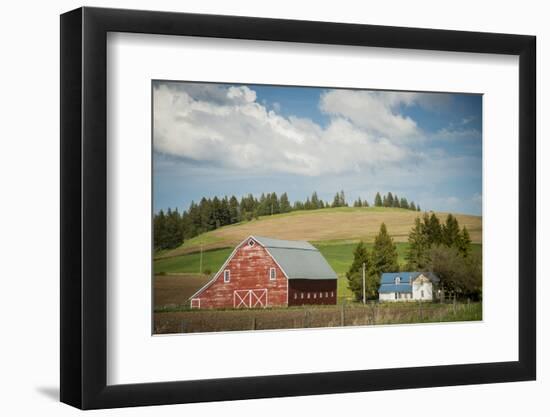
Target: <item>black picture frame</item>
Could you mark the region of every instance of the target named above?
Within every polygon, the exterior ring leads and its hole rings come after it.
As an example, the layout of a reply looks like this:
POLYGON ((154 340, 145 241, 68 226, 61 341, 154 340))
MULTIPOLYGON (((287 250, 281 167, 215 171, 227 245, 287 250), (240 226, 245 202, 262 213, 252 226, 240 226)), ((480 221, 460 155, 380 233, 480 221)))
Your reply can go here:
POLYGON ((60 318, 61 322, 61 401, 82 409, 90 409, 322 394, 534 380, 536 376, 536 39, 532 36, 273 19, 95 8, 84 7, 61 15, 61 298, 60 318), (328 44, 514 55, 519 56, 519 277, 519 361, 507 362, 264 376, 107 386, 107 260, 107 122, 106 99, 107 94, 106 51, 108 32, 120 32, 328 44))

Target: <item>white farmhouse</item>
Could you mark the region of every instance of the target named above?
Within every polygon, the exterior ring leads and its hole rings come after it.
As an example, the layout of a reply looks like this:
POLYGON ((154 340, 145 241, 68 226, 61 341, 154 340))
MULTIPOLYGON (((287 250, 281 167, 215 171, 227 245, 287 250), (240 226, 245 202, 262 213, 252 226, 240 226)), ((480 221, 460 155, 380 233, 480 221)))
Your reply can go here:
POLYGON ((383 273, 381 277, 381 284, 378 290, 380 301, 432 301, 434 297, 435 288, 439 282, 439 278, 434 274, 430 272, 399 272, 397 273, 383 273))

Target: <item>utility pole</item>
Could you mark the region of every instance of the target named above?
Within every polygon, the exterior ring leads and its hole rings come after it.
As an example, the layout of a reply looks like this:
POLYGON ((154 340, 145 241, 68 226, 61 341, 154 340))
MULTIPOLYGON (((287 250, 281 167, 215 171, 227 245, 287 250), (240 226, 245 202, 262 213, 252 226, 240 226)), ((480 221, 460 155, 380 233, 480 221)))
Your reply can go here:
POLYGON ((362 268, 362 272, 363 290, 363 304, 366 304, 366 296, 365 273, 365 264, 363 261, 362 268))

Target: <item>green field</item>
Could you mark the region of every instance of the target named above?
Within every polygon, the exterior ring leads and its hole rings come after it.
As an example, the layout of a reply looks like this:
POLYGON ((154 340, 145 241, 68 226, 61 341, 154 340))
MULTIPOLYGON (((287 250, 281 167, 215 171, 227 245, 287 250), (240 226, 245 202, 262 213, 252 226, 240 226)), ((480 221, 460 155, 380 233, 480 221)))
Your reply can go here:
MULTIPOLYGON (((328 244, 315 243, 315 245, 338 275, 344 275, 347 271, 353 260, 353 252, 357 244, 356 243, 328 244)), ((166 258, 162 258, 154 260, 154 270, 155 274, 171 273, 200 273, 200 259, 201 257, 200 252, 166 258)), ((233 248, 223 248, 203 252, 202 257, 202 272, 209 271, 213 273, 217 272, 227 258, 232 253, 233 248)), ((402 266, 406 263, 405 256, 408 247, 408 243, 401 243, 396 243, 399 258, 399 262, 402 266)), ((472 250, 475 254, 481 252, 481 244, 472 244, 472 250)), ((373 244, 365 244, 370 249, 373 244)))
MULTIPOLYGON (((154 260, 154 274, 171 273, 200 273, 201 256, 200 252, 179 256, 154 260)), ((202 255, 202 272, 207 272, 216 273, 231 253, 234 248, 225 248, 221 249, 204 251, 202 255)))

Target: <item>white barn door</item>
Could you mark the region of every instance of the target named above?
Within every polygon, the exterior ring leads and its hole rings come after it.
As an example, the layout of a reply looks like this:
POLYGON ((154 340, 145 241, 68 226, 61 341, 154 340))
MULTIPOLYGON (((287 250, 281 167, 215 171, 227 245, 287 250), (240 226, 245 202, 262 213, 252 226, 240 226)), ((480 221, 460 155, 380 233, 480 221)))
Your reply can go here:
POLYGON ((235 290, 233 298, 234 298, 234 308, 258 308, 267 307, 267 289, 253 289, 249 290, 235 290))

